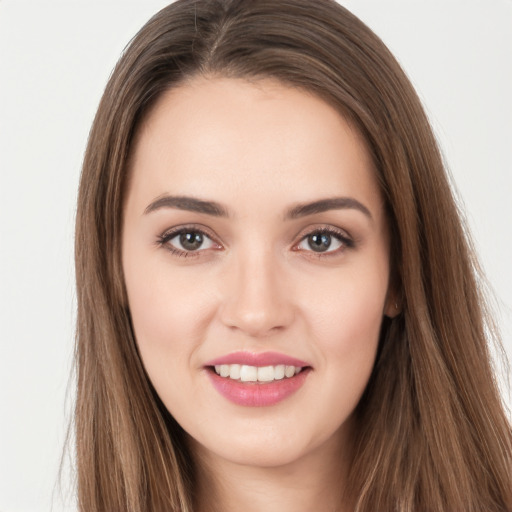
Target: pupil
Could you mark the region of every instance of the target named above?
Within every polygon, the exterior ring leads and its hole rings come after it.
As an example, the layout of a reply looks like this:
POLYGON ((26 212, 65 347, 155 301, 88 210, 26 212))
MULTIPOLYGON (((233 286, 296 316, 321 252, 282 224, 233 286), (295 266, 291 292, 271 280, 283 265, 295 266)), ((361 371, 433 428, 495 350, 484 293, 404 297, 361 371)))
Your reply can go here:
POLYGON ((331 237, 329 234, 321 233, 316 233, 318 234, 313 234, 309 236, 308 243, 312 250, 316 252, 323 252, 330 248, 331 242, 331 237))
POLYGON ((203 237, 200 233, 192 232, 188 232, 180 234, 180 243, 184 249, 193 251, 199 249, 203 242, 203 237))

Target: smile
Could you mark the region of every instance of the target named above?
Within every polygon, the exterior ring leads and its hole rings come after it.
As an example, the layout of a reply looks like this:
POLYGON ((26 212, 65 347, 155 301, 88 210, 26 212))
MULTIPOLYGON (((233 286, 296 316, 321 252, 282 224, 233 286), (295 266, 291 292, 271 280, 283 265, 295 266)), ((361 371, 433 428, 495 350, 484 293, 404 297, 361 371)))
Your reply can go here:
POLYGON ((270 382, 292 377, 300 373, 302 367, 296 366, 284 365, 268 366, 260 367, 247 365, 233 364, 214 365, 214 372, 222 377, 242 382, 270 382))
POLYGON ((273 352, 268 352, 256 354, 247 352, 236 352, 208 362, 205 367, 206 372, 213 386, 218 393, 232 403, 248 407, 255 407, 272 406, 286 399, 298 391, 304 385, 307 377, 313 369, 308 363, 289 356, 273 352))

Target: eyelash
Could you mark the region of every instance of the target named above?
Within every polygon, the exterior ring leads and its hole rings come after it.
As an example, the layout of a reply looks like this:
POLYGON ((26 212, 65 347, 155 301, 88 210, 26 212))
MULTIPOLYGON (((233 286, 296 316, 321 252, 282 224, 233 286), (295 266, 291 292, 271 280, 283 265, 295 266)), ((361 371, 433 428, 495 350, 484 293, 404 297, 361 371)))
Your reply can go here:
MULTIPOLYGON (((157 243, 176 256, 181 257, 199 257, 205 249, 193 251, 180 250, 169 243, 173 239, 182 234, 189 233, 194 233, 210 239, 216 246, 215 251, 222 247, 209 232, 202 227, 191 225, 185 226, 167 231, 158 237, 157 243)), ((355 248, 355 241, 343 231, 332 227, 321 227, 312 229, 301 235, 299 242, 294 245, 293 250, 300 251, 297 247, 305 241, 309 237, 313 235, 327 235, 333 237, 341 243, 341 247, 335 250, 330 251, 318 252, 312 250, 303 252, 309 253, 313 257, 322 258, 334 256, 345 250, 355 248)))
POLYGON ((193 225, 189 225, 167 231, 158 237, 157 243, 176 256, 181 257, 199 257, 202 250, 192 251, 181 250, 172 246, 169 242, 176 237, 182 234, 191 233, 199 234, 209 239, 220 248, 221 244, 215 242, 215 238, 203 227, 193 225))
POLYGON ((342 252, 348 249, 353 249, 355 246, 355 242, 345 231, 332 227, 322 227, 309 230, 301 235, 299 243, 294 245, 294 250, 299 251, 298 246, 308 239, 307 238, 313 235, 327 235, 337 240, 341 243, 341 247, 337 249, 323 252, 317 252, 312 250, 306 251, 310 257, 323 258, 331 257, 339 255, 342 252))

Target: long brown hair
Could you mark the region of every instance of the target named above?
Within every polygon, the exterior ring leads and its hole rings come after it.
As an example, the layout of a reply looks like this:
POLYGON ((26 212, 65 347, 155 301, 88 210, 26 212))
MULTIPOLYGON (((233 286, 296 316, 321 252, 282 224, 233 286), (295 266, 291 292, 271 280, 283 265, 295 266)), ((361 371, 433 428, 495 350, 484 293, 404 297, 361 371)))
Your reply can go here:
POLYGON ((141 364, 130 322, 120 257, 122 208, 130 150, 139 124, 161 93, 197 75, 256 79, 267 76, 318 95, 334 107, 360 130, 374 159, 379 183, 386 201, 392 235, 393 281, 400 298, 400 314, 392 320, 385 319, 375 368, 356 413, 358 425, 349 479, 350 499, 356 512, 395 511, 512 511, 512 433, 500 399, 487 346, 493 331, 477 281, 478 267, 453 198, 436 141, 415 91, 392 55, 376 35, 347 10, 330 0, 179 0, 154 16, 140 31, 123 54, 108 83, 91 130, 80 182, 76 231, 76 264, 78 308, 77 347, 78 398, 75 410, 79 506, 81 511, 193 511, 194 467, 181 430, 157 397, 141 364))

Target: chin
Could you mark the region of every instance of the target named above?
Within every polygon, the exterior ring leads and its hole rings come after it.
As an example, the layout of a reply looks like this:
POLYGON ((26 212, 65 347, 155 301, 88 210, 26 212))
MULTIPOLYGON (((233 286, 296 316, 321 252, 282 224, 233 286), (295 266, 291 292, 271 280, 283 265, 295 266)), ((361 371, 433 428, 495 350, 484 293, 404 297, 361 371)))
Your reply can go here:
POLYGON ((268 425, 267 428, 255 428, 252 432, 248 429, 236 433, 230 429, 224 428, 219 432, 211 431, 205 436, 198 435, 192 442, 191 446, 196 456, 243 466, 248 466, 264 468, 275 468, 291 466, 295 463, 300 463, 319 451, 326 450, 332 455, 333 450, 340 446, 340 442, 344 437, 345 429, 341 428, 334 432, 310 432, 297 429, 291 432, 289 428, 282 428, 278 425, 268 425))

